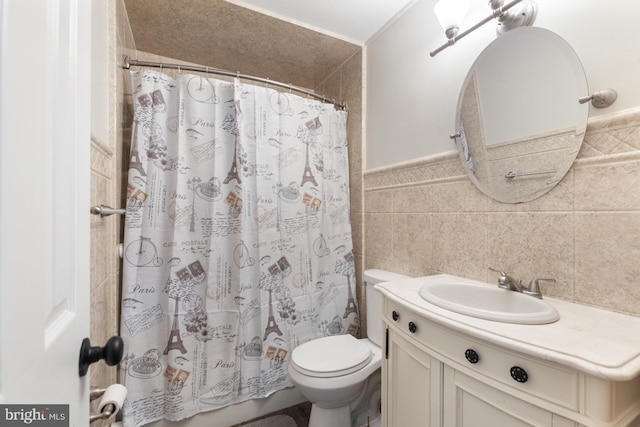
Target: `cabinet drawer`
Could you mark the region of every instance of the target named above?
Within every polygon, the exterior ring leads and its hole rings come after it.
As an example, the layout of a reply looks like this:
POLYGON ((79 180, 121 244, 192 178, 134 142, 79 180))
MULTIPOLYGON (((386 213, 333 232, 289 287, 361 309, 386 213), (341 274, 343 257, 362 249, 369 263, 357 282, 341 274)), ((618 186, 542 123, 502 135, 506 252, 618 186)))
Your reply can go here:
POLYGON ((431 348, 429 337, 433 334, 429 331, 434 325, 415 313, 391 301, 387 301, 384 307, 384 317, 386 322, 399 328, 402 333, 406 334, 406 337, 414 342, 431 348))
POLYGON ((574 411, 579 411, 579 374, 562 366, 553 364, 472 339, 439 327, 432 329, 434 341, 443 355, 465 368, 482 374, 513 388, 574 411))
POLYGON ((549 362, 534 358, 474 339, 455 331, 438 325, 421 317, 413 312, 387 300, 385 307, 385 318, 387 323, 396 325, 411 339, 431 350, 437 358, 441 359, 446 364, 451 364, 471 374, 475 373, 488 377, 509 387, 534 396, 551 403, 575 411, 579 411, 579 373, 549 362))

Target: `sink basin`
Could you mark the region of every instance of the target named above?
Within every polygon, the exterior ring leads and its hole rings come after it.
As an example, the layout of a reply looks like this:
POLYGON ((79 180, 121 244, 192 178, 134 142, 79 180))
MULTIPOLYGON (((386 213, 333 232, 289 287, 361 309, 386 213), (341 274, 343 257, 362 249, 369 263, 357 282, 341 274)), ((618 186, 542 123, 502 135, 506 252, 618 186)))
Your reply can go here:
POLYGON ((517 292, 492 286, 486 286, 478 284, 454 283, 427 283, 420 288, 419 294, 423 299, 439 307, 461 314, 478 318, 508 323, 525 324, 543 324, 555 322, 560 318, 558 311, 551 305, 543 300, 517 292))

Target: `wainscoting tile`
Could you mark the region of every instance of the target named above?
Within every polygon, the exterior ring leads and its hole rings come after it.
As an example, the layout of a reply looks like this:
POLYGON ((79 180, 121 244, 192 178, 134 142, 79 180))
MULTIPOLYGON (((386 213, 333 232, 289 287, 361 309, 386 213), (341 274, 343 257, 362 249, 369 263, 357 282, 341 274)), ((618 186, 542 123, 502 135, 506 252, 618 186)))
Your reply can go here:
MULTIPOLYGON (((110 243, 113 239, 114 229, 108 218, 102 218, 98 215, 91 215, 90 220, 90 231, 91 235, 90 246, 90 255, 91 275, 90 280, 92 288, 99 286, 106 280, 111 269, 109 251, 111 247, 110 243)), ((108 204, 112 193, 110 180, 98 173, 91 171, 91 206, 99 205, 103 203, 108 204)), ((89 208, 87 207, 87 215, 89 208)))
POLYGON ((575 210, 580 211, 626 210, 640 210, 640 160, 603 164, 599 163, 577 166, 575 170, 575 210))
POLYGON ((363 234, 363 219, 362 214, 358 213, 351 213, 351 227, 352 233, 353 249, 354 253, 362 254, 364 249, 363 234))
POLYGON ((393 258, 396 263, 412 267, 412 272, 418 272, 430 267, 432 257, 431 252, 432 247, 431 242, 431 214, 393 214, 393 258))
POLYGON ((529 212, 562 211, 569 212, 574 210, 574 171, 572 167, 556 186, 547 193, 537 199, 524 203, 501 203, 487 197, 487 211, 492 212, 529 212))
POLYGON ((640 225, 640 212, 625 213, 591 212, 591 213, 575 213, 576 230, 575 237, 576 246, 575 263, 576 278, 575 283, 575 301, 622 312, 638 315, 638 301, 640 301, 640 289, 637 285, 640 274, 640 240, 637 235, 640 225))
POLYGON ((432 243, 432 267, 434 271, 477 279, 486 277, 487 261, 487 215, 483 213, 459 213, 441 214, 437 213, 432 215, 432 243))
POLYGON ((393 214, 373 214, 365 214, 364 233, 364 237, 366 244, 366 256, 385 259, 385 258, 392 259, 393 229, 393 214))
POLYGON ((364 196, 362 184, 362 174, 354 173, 350 175, 349 182, 350 198, 350 210, 352 214, 357 213, 361 214, 364 209, 364 196))
MULTIPOLYGON (((532 278, 555 278, 557 283, 540 282, 543 294, 562 297, 571 300, 573 296, 573 264, 574 258, 573 217, 571 213, 499 213, 488 215, 488 266, 504 271, 511 276, 522 280, 526 286, 532 278)), ((497 277, 497 273, 490 273, 489 277, 497 277)))
POLYGON ((411 213, 425 213, 433 211, 433 190, 431 186, 425 185, 415 186, 403 187, 392 190, 394 196, 392 203, 394 212, 411 213))
POLYGON ((365 205, 368 213, 382 213, 401 212, 404 210, 397 210, 395 204, 394 196, 397 192, 393 190, 383 190, 381 191, 367 191, 365 194, 365 205))
POLYGON ((433 212, 482 212, 486 211, 487 203, 488 198, 473 185, 470 180, 466 179, 436 184, 432 185, 433 212))
POLYGON ((366 223, 364 268, 381 268, 411 275, 447 273, 494 283, 496 275, 486 270, 489 266, 505 270, 526 282, 534 277, 554 277, 558 284, 542 283, 543 293, 559 298, 640 316, 640 287, 636 286, 640 273, 640 108, 590 120, 578 159, 560 183, 552 190, 536 200, 519 204, 499 203, 485 196, 472 185, 462 170, 456 153, 449 153, 364 172, 365 216, 373 220, 366 223), (399 221, 411 221, 411 214, 431 213, 430 250, 425 241, 408 237, 408 228, 399 221), (389 221, 384 215, 390 211, 394 213, 393 231, 389 234, 389 221), (423 251, 430 253, 431 260, 416 260, 423 251), (394 243, 393 257, 388 246, 389 238, 394 243), (393 209, 388 204, 391 192, 393 196, 393 209))

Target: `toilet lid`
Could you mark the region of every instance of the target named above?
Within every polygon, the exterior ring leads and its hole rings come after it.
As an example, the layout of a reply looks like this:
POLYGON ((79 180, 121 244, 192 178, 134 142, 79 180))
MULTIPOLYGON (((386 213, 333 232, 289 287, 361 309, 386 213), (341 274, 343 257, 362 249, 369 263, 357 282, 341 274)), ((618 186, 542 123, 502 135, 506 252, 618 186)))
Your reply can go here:
POLYGON ((306 375, 316 377, 334 377, 348 374, 360 370, 369 363, 372 358, 372 350, 351 335, 344 335, 330 336, 309 341, 295 348, 292 354, 291 359, 296 370, 306 375))

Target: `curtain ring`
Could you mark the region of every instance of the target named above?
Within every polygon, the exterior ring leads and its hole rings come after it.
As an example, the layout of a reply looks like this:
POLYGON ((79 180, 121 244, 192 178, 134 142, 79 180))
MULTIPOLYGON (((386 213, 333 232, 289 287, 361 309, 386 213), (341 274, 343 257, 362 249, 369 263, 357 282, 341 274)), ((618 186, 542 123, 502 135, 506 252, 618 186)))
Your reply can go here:
POLYGON ((268 89, 269 80, 268 76, 265 80, 265 88, 268 89))
POLYGON ((209 74, 207 73, 209 73, 209 69, 207 65, 205 68, 205 73, 209 74))
POLYGON ((180 65, 179 64, 177 65, 178 73, 181 73, 182 71, 180 65))
POLYGON ((292 86, 290 82, 288 85, 289 90, 289 94, 291 94, 292 88, 292 86))

